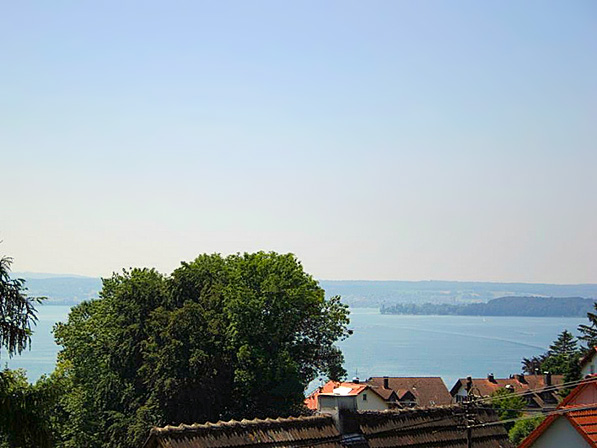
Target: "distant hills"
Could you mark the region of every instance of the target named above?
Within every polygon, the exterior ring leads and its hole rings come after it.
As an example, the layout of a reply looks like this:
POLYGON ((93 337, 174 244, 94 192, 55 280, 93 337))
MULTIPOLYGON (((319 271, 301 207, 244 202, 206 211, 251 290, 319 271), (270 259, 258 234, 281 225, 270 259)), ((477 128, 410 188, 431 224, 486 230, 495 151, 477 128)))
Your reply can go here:
POLYGON ((28 296, 41 296, 49 298, 45 304, 56 305, 74 305, 86 300, 92 299, 97 297, 102 285, 101 279, 92 277, 72 276, 62 276, 51 274, 41 274, 21 273, 16 272, 10 275, 14 278, 25 278, 28 296))
POLYGON ((454 305, 448 304, 434 304, 428 303, 419 305, 413 304, 398 304, 381 307, 381 314, 442 315, 489 316, 568 317, 585 317, 588 312, 594 312, 594 306, 595 300, 576 297, 502 297, 493 299, 486 303, 478 303, 454 305))
POLYGON ((597 284, 580 284, 576 285, 516 283, 472 282, 444 281, 349 281, 343 280, 337 281, 321 280, 320 284, 329 296, 338 295, 342 296, 344 302, 352 306, 371 307, 401 303, 412 303, 419 304, 428 303, 461 304, 465 303, 486 302, 495 298, 507 296, 577 297, 597 299, 597 284))
MULTIPOLYGON (((597 284, 562 285, 554 284, 472 282, 442 281, 355 281, 343 280, 337 281, 321 280, 320 284, 326 291, 326 296, 341 295, 344 302, 351 306, 372 307, 390 306, 396 304, 453 304, 484 303, 499 297, 518 296, 564 297, 597 299, 597 284)), ((49 298, 47 304, 72 305, 97 297, 102 285, 100 278, 54 274, 44 274, 24 272, 14 272, 11 277, 25 278, 29 296, 45 296, 49 298)))

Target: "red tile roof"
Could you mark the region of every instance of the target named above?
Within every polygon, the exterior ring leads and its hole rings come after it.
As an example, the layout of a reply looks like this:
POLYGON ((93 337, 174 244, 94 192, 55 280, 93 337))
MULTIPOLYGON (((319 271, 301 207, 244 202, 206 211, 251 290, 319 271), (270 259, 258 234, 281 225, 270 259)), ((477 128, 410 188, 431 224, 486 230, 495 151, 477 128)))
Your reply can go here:
POLYGON ((415 396, 418 406, 448 405, 452 403, 452 398, 446 386, 441 377, 387 377, 388 383, 388 389, 384 389, 384 377, 372 377, 367 380, 367 383, 377 388, 378 392, 387 391, 395 391, 398 397, 403 397, 407 390, 415 396))
POLYGON ((593 446, 597 447, 597 404, 594 409, 569 412, 566 417, 583 437, 593 446))
MULTIPOLYGON (((525 375, 523 376, 516 376, 512 378, 496 378, 492 381, 487 378, 472 378, 473 388, 482 396, 488 396, 497 390, 508 386, 512 386, 514 392, 523 392, 527 390, 531 390, 542 389, 549 386, 546 385, 544 375, 525 375)), ((451 390, 453 396, 457 393, 461 386, 464 387, 467 381, 465 378, 460 378, 451 390)), ((551 375, 551 385, 555 386, 564 383, 564 375, 551 375)))
MULTIPOLYGON (((544 375, 516 375, 512 378, 496 378, 492 380, 485 378, 476 378, 472 379, 472 391, 474 395, 485 397, 490 395, 499 389, 506 388, 510 389, 516 393, 523 394, 528 391, 529 393, 523 396, 530 401, 527 406, 532 409, 539 408, 548 409, 554 409, 561 400, 556 388, 551 388, 546 384, 544 375)), ((466 387, 467 379, 459 379, 450 391, 451 395, 455 396, 462 387, 466 387)), ((551 386, 558 386, 564 382, 564 375, 551 375, 551 386)))
POLYGON ((519 446, 519 448, 530 448, 533 444, 551 425, 557 418, 566 418, 579 433, 587 442, 591 447, 597 447, 597 403, 593 405, 577 401, 577 399, 582 400, 583 392, 590 388, 597 388, 597 376, 593 376, 586 381, 578 385, 560 404, 557 409, 563 411, 563 413, 548 416, 519 446), (577 410, 573 409, 580 408, 577 410))
POLYGON ((378 391, 372 388, 368 384, 364 383, 342 382, 328 381, 325 385, 318 388, 307 397, 304 402, 307 407, 312 410, 317 410, 317 397, 321 394, 333 394, 335 389, 342 388, 348 388, 351 390, 341 395, 348 395, 352 396, 360 394, 364 389, 370 389, 385 399, 378 391))

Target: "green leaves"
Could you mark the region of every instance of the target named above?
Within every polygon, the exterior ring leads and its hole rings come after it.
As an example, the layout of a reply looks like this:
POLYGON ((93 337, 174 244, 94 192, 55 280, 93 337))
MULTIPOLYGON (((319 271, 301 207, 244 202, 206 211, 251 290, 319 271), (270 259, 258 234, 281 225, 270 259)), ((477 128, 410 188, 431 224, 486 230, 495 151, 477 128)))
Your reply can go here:
MULTIPOLYGON (((491 394, 491 405, 495 408, 500 420, 508 420, 520 417, 523 413, 523 409, 525 408, 525 401, 521 396, 517 395, 511 390, 500 388, 491 394)), ((504 424, 508 431, 513 425, 513 423, 504 424)))
POLYGON ((26 289, 24 279, 12 279, 9 274, 12 261, 11 257, 2 257, 0 260, 0 346, 5 348, 10 356, 20 353, 29 346, 32 332, 31 326, 37 322, 37 314, 35 305, 41 302, 44 298, 30 298, 25 295, 26 289))
POLYGON ((324 292, 310 275, 306 274, 294 255, 259 252, 225 257, 218 254, 200 256, 190 263, 183 263, 168 278, 148 268, 125 271, 105 280, 99 300, 82 304, 74 308, 67 323, 58 325, 55 330, 56 340, 63 348, 59 356, 60 362, 68 366, 68 378, 73 383, 63 407, 72 413, 70 419, 76 427, 65 439, 64 446, 113 447, 139 447, 151 425, 158 425, 216 421, 220 419, 287 416, 301 412, 304 388, 318 375, 324 374, 336 379, 345 375, 342 353, 333 345, 348 335, 348 309, 337 296, 326 301, 324 292))

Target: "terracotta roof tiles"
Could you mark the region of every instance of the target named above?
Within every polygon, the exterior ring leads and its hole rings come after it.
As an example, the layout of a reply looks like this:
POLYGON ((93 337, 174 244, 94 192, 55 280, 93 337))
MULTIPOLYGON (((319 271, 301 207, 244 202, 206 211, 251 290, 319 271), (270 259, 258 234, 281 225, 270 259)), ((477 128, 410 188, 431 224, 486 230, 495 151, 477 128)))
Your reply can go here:
POLYGON ((452 398, 446 386, 441 377, 387 377, 388 383, 388 389, 384 389, 384 377, 372 377, 366 382, 380 390, 386 390, 395 391, 398 396, 403 396, 406 391, 410 391, 415 396, 417 401, 417 405, 421 406, 448 405, 452 403, 452 398))

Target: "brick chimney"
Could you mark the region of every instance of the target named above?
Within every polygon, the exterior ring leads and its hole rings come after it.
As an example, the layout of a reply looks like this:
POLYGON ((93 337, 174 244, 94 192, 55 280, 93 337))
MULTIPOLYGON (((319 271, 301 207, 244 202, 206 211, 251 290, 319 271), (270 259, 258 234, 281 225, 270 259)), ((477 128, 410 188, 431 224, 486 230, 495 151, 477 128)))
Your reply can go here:
POLYGON ((384 376, 383 379, 383 388, 385 389, 389 389, 389 378, 386 376, 384 376))
POLYGON ((466 381, 466 389, 467 393, 471 391, 473 383, 472 378, 471 376, 467 376, 466 381))

